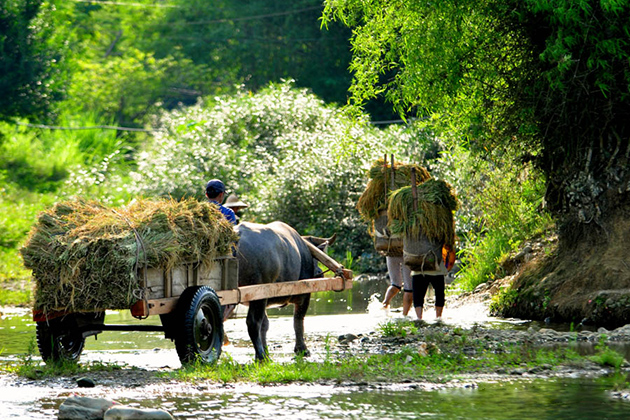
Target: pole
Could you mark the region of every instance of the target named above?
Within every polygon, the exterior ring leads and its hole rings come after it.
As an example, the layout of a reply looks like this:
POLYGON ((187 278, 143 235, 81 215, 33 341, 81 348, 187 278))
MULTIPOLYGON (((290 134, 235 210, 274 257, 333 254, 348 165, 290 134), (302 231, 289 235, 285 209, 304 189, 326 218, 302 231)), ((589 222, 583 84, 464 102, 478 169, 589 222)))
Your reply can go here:
POLYGON ((391 167, 392 171, 391 182, 391 189, 392 191, 395 190, 395 167, 394 154, 391 154, 391 167))
POLYGON ((388 178, 387 169, 387 154, 385 154, 384 157, 384 188, 385 198, 385 202, 387 202, 388 187, 387 182, 388 178))
POLYGON ((416 176, 416 172, 415 167, 411 167, 411 184, 413 203, 413 208, 415 213, 418 209, 418 200, 417 193, 416 176))

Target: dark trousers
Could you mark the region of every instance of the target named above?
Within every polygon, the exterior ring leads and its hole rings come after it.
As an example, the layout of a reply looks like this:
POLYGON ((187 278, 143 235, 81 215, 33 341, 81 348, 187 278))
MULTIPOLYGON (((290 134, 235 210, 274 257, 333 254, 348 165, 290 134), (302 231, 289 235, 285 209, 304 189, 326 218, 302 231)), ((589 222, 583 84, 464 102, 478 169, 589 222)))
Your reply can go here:
POLYGON ((412 276, 413 288, 413 299, 414 307, 423 307, 424 303, 424 300, 429 284, 432 285, 435 292, 436 303, 435 304, 436 307, 443 307, 445 303, 445 279, 444 275, 422 275, 421 274, 412 276))

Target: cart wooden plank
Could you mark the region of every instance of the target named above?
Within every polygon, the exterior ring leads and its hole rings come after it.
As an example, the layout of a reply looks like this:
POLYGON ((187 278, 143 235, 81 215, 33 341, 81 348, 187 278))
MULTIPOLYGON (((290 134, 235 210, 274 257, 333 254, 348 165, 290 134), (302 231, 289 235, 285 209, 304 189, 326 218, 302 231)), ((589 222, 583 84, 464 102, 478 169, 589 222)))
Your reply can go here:
POLYGON ((285 282, 244 286, 237 288, 237 301, 234 301, 234 293, 226 293, 222 297, 222 292, 231 292, 229 291, 221 291, 217 292, 223 305, 227 304, 246 303, 252 301, 275 297, 290 296, 331 290, 342 291, 352 287, 352 280, 339 277, 325 278, 307 279, 290 282, 285 282))
MULTIPOLYGON (((256 300, 277 297, 288 296, 325 291, 341 291, 352 288, 352 277, 348 269, 346 270, 345 277, 319 278, 277 283, 244 286, 233 289, 216 291, 222 305, 245 303, 256 300)), ((178 297, 160 299, 152 299, 147 301, 146 307, 142 301, 138 301, 132 310, 133 315, 142 317, 169 313, 173 311, 177 305, 178 297)))
POLYGON ((336 275, 339 276, 346 276, 341 274, 344 269, 342 265, 332 258, 327 254, 321 250, 316 246, 308 241, 304 241, 308 247, 313 257, 319 261, 336 275))

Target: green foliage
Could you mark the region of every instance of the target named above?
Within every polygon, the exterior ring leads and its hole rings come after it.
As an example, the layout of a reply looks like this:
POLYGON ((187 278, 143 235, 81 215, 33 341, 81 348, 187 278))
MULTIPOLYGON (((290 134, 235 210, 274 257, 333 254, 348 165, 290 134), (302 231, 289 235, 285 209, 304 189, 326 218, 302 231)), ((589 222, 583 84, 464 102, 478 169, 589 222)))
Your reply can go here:
POLYGON ((502 290, 493 296, 491 303, 489 307, 489 312, 492 314, 498 314, 503 313, 510 308, 516 304, 518 296, 518 291, 511 288, 502 289, 502 290))
POLYGON ((349 250, 347 250, 345 259, 344 259, 342 264, 346 269, 351 270, 352 270, 352 266, 354 259, 354 258, 351 251, 349 250))
POLYGON ((541 168, 547 179, 546 199, 550 210, 568 222, 561 233, 582 232, 571 228, 615 213, 623 201, 625 182, 618 176, 628 164, 628 156, 620 152, 628 148, 630 109, 630 80, 628 38, 630 31, 630 1, 515 0, 505 1, 491 0, 426 2, 327 0, 324 22, 338 20, 353 28, 353 102, 360 104, 383 93, 400 113, 414 110, 434 123, 435 129, 466 145, 469 150, 484 155, 505 149, 513 156, 520 156, 541 168), (617 199, 602 192, 618 190, 617 199))
MULTIPOLYGON (((110 130, 63 130, 31 129, 24 126, 13 126, 6 123, 0 123, 0 171, 7 181, 27 190, 42 192, 49 192, 57 190, 67 178, 72 168, 82 164, 91 165, 108 155, 119 151, 121 147, 121 139, 117 138, 115 132, 110 130)), ((72 117, 65 115, 60 120, 62 124, 77 127, 86 127, 108 123, 94 115, 83 115, 79 117, 72 117)))
POLYGON ((66 360, 61 360, 44 364, 39 360, 35 360, 34 356, 37 351, 37 347, 34 338, 29 344, 27 352, 18 356, 18 362, 15 364, 10 364, 0 367, 0 370, 11 372, 23 377, 33 380, 39 380, 45 378, 65 376, 73 376, 88 372, 110 372, 122 369, 122 366, 115 364, 109 364, 98 361, 83 364, 79 364, 74 361, 66 360))
POLYGON ((298 0, 288 8, 283 4, 272 4, 266 1, 216 1, 211 8, 203 1, 172 1, 167 5, 157 5, 151 0, 139 0, 131 7, 116 3, 77 3, 73 7, 71 20, 76 38, 73 75, 69 98, 62 106, 78 110, 98 111, 116 120, 119 125, 143 125, 150 122, 150 115, 160 106, 170 110, 182 105, 192 105, 201 97, 223 94, 234 91, 234 86, 242 85, 256 91, 269 83, 291 78, 297 79, 300 86, 311 88, 314 92, 330 101, 345 103, 350 77, 346 69, 350 58, 348 42, 350 30, 338 24, 322 31, 319 21, 322 5, 316 0, 298 0))
POLYGON ((387 337, 405 337, 409 335, 413 335, 418 333, 418 329, 415 324, 411 321, 388 321, 378 325, 378 330, 382 336, 387 337))
POLYGON ((68 53, 68 47, 66 43, 68 36, 64 20, 67 15, 67 5, 62 1, 19 0, 0 2, 0 86, 0 120, 21 116, 42 116, 49 112, 54 102, 60 99, 64 93, 65 65, 65 57, 68 53))
POLYGON ((212 78, 209 69, 202 65, 196 66, 188 59, 181 57, 175 58, 171 55, 157 59, 152 53, 141 51, 131 46, 122 57, 113 56, 103 60, 79 60, 78 65, 69 94, 72 99, 66 105, 83 113, 97 111, 115 120, 119 126, 134 126, 146 121, 149 114, 157 112, 160 105, 174 107, 179 98, 171 93, 177 87, 199 92, 197 88, 202 82, 208 84, 212 78))
MULTIPOLYGON (((26 287, 18 289, 16 289, 14 283, 9 290, 4 284, 0 290, 0 306, 21 306, 27 304, 31 302, 31 293, 30 288, 26 287)), ((0 262, 6 259, 4 255, 0 255, 0 262)), ((13 258, 9 259, 8 263, 13 265, 13 261, 14 255, 13 258)), ((27 276, 26 274, 20 277, 22 278, 27 276)), ((0 284, 3 284, 2 280, 0 280, 0 284)))
POLYGON ((238 364, 230 357, 222 358, 215 366, 199 365, 184 368, 164 375, 182 380, 193 381, 200 379, 207 379, 224 382, 247 381, 259 383, 282 383, 300 381, 334 380, 338 381, 351 380, 356 382, 366 378, 382 378, 389 381, 398 382, 409 379, 441 382, 450 376, 475 373, 495 373, 499 370, 533 368, 545 365, 557 366, 566 363, 572 363, 582 358, 568 347, 538 348, 526 343, 489 343, 485 340, 473 339, 470 330, 460 330, 447 333, 435 331, 421 336, 412 322, 400 323, 389 323, 382 326, 388 337, 402 337, 414 343, 400 347, 398 351, 382 354, 369 354, 343 353, 329 356, 321 363, 309 362, 300 357, 290 363, 279 363, 270 361, 263 363, 238 364))
POLYGON ((0 146, 0 170, 7 181, 17 184, 21 187, 42 192, 49 192, 55 190, 67 175, 67 171, 70 166, 80 163, 77 159, 75 144, 58 142, 51 137, 39 137, 35 131, 20 127, 13 130, 8 124, 1 124, 0 129, 4 138, 0 146))
MULTIPOLYGON (((320 26, 321 2, 317 0, 296 0, 288 4, 280 2, 235 0, 214 2, 213 7, 209 7, 205 1, 183 1, 179 0, 171 3, 177 6, 166 10, 164 18, 156 22, 146 30, 162 34, 153 39, 149 47, 155 51, 157 57, 162 57, 176 50, 197 64, 204 64, 211 69, 222 69, 210 83, 240 83, 252 90, 259 90, 269 83, 291 78, 301 87, 307 87, 328 102, 345 103, 350 79, 347 68, 350 57, 349 42, 350 30, 340 25, 332 25, 324 31, 320 26)), ((209 82, 205 87, 205 94, 209 94, 209 82)))
POLYGON ((624 364, 626 361, 623 355, 616 351, 610 348, 606 343, 606 337, 602 335, 599 342, 595 347, 596 353, 588 358, 596 363, 600 364, 602 366, 613 367, 617 371, 619 371, 622 364, 624 364))
POLYGON ((505 92, 515 84, 522 72, 517 64, 524 60, 524 53, 515 47, 522 41, 518 34, 506 35, 500 21, 494 19, 494 2, 484 0, 463 2, 451 1, 410 3, 397 0, 380 0, 369 2, 358 2, 351 0, 327 0, 324 15, 324 22, 339 20, 355 29, 352 40, 353 56, 350 67, 353 72, 352 99, 357 105, 383 94, 401 114, 412 110, 423 116, 431 115, 435 123, 445 129, 471 136, 476 141, 479 136, 487 137, 487 131, 502 131, 509 127, 503 126, 510 118, 500 114, 514 103, 505 92))
POLYGON ((30 271, 25 269, 19 256, 18 249, 22 244, 35 221, 39 212, 54 202, 55 198, 52 194, 31 192, 18 187, 11 183, 0 172, 0 305, 9 305, 24 304, 30 302, 30 289, 27 282, 25 286, 22 282, 30 276, 30 271))

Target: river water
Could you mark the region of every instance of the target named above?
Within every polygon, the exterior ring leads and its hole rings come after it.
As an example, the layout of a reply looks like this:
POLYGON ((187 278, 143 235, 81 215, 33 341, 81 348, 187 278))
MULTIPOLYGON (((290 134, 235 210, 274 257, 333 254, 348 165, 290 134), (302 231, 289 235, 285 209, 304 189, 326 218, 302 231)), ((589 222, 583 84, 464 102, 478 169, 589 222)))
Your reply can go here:
MULTIPOLYGON (((129 405, 166 409, 178 419, 261 419, 266 418, 319 419, 414 419, 421 418, 444 419, 627 419, 630 415, 630 401, 610 397, 611 379, 573 378, 537 380, 519 380, 475 385, 462 383, 458 386, 438 386, 411 384, 400 384, 384 387, 343 387, 316 385, 259 386, 248 384, 237 384, 216 388, 188 386, 183 388, 166 384, 120 389, 115 387, 93 388, 41 387, 34 381, 23 381, 17 386, 10 377, 3 375, 0 380, 0 419, 55 419, 59 405, 69 396, 74 394, 110 398, 129 405)), ((307 339, 319 336, 334 339, 339 335, 369 333, 390 317, 401 317, 399 311, 385 312, 378 308, 378 293, 384 292, 386 281, 356 281, 352 290, 314 294, 305 323, 307 339)), ((151 370, 177 369, 181 366, 172 343, 157 332, 107 332, 88 338, 81 360, 121 364, 151 370)), ((4 308, 0 321, 0 362, 16 362, 34 347, 34 325, 28 311, 4 308)), ((289 308, 269 310, 271 325, 267 339, 273 359, 277 361, 292 360, 294 339, 289 308)), ((450 309, 447 302, 443 322, 467 327, 476 323, 503 328, 526 328, 530 322, 519 320, 505 320, 488 317, 482 304, 450 309)), ((223 348, 223 357, 230 357, 241 363, 252 363, 254 354, 246 330, 244 316, 246 308, 238 307, 236 318, 227 321, 224 328, 231 343, 223 348)), ((127 311, 107 313, 106 324, 139 323, 127 311)), ((159 318, 153 317, 141 323, 159 324, 159 318)), ((394 309, 401 304, 398 296, 393 303, 394 309)), ((426 321, 433 322, 429 312, 426 321)), ((320 357, 315 351, 313 359, 320 357)))

